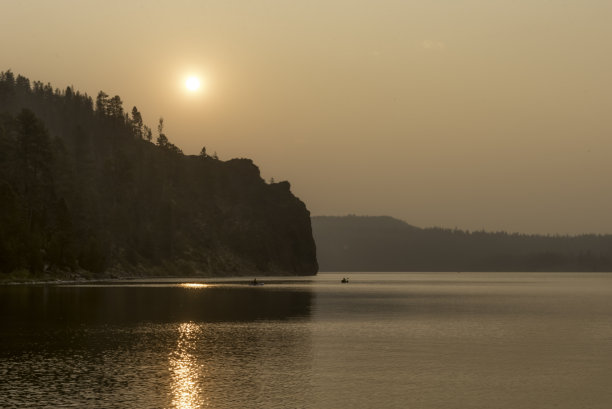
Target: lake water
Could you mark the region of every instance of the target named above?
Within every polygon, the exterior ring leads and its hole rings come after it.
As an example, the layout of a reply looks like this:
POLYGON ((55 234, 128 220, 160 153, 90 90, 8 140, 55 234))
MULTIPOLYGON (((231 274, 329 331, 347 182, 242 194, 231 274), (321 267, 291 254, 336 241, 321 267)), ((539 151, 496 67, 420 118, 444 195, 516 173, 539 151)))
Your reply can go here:
POLYGON ((381 274, 350 274, 350 284, 340 284, 341 274, 324 274, 311 278, 259 278, 267 284, 252 288, 239 280, 186 279, 76 285, 0 286, 0 407, 287 408, 612 408, 612 274, 386 273, 381 274))

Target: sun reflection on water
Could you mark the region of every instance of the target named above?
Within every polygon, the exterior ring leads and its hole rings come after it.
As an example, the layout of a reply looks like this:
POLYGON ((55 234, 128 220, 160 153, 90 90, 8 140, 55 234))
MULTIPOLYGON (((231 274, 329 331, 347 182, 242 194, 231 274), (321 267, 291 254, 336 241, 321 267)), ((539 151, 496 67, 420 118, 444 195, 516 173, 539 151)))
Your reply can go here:
POLYGON ((172 406, 181 409, 187 409, 198 408, 207 405, 198 384, 198 378, 202 376, 202 365, 198 363, 195 353, 198 338, 201 332, 201 327, 191 322, 180 324, 178 328, 179 336, 175 350, 171 352, 169 359, 169 363, 172 379, 172 406))
POLYGON ((204 288, 208 287, 208 285, 203 283, 183 283, 179 285, 184 288, 204 288))

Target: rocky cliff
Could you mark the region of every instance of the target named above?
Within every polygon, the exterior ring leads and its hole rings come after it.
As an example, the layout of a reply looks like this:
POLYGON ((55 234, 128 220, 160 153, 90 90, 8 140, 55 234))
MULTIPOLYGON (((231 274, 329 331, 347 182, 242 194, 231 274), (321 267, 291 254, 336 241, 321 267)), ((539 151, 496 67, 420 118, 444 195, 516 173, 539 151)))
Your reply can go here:
POLYGON ((118 95, 112 98, 101 92, 95 100, 70 88, 55 91, 48 83, 32 82, 9 71, 0 73, 0 272, 6 275, 18 271, 41 275, 70 275, 86 273, 96 275, 251 275, 255 274, 298 275, 315 275, 318 269, 309 213, 305 205, 291 193, 289 182, 267 183, 261 178, 258 168, 248 159, 220 160, 203 152, 197 156, 185 155, 171 143, 161 126, 156 139, 144 124, 136 107, 126 114, 118 95))

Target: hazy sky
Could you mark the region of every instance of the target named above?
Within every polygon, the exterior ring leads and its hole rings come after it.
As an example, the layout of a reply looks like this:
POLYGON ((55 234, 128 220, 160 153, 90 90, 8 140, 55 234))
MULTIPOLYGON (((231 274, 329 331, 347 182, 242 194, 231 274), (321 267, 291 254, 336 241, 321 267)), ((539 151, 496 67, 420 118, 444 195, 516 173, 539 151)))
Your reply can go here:
POLYGON ((306 202, 313 215, 370 214, 395 216, 417 226, 436 226, 538 233, 612 233, 612 1, 606 0, 426 0, 160 1, 2 0, 0 4, 0 67, 61 88, 71 85, 95 97, 99 90, 122 97, 126 109, 136 105, 153 130, 159 116, 164 116, 168 137, 188 154, 197 154, 203 145, 223 159, 251 157, 267 179, 290 180, 293 192, 306 202), (198 74, 205 83, 202 92, 189 95, 182 83, 188 73, 198 74))

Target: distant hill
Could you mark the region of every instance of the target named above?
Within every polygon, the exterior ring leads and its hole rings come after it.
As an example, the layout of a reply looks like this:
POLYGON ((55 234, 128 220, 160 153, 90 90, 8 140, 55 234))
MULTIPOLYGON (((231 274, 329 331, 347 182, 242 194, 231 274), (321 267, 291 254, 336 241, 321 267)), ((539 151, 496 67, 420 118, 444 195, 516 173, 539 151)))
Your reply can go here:
POLYGON ((318 259, 321 271, 554 271, 612 271, 612 235, 553 236, 510 234, 503 232, 474 232, 437 228, 419 228, 390 217, 346 216, 340 217, 318 216, 312 218, 313 233, 317 247, 318 259))
POLYGON ((96 100, 69 87, 62 91, 7 71, 0 73, 0 277, 24 274, 60 276, 89 275, 172 275, 206 274, 210 275, 275 274, 310 275, 318 271, 308 209, 290 192, 289 182, 267 184, 260 176, 259 169, 248 159, 219 160, 215 155, 209 156, 204 148, 199 156, 184 155, 169 139, 160 120, 156 135, 145 125, 139 109, 124 110, 120 97, 99 93, 96 100))

